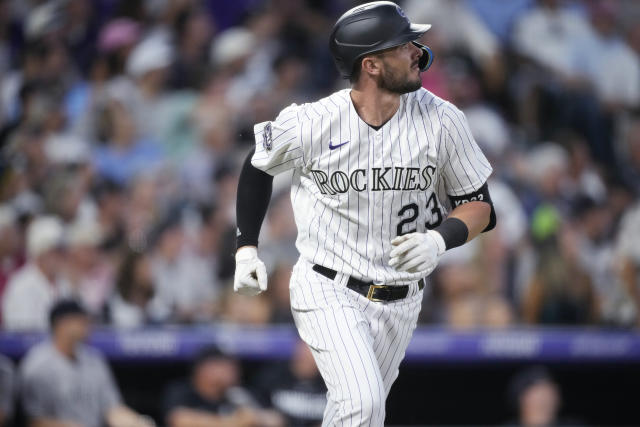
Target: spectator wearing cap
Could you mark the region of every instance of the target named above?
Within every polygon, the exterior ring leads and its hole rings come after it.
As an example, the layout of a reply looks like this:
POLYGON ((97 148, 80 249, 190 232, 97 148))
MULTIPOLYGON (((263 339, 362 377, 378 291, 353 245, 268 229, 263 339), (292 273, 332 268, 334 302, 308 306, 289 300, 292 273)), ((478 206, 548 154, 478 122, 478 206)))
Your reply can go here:
POLYGON ((34 219, 27 229, 27 263, 10 277, 2 303, 3 326, 7 329, 14 330, 37 330, 44 331, 47 327, 47 313, 55 300, 70 293, 69 287, 61 279, 60 275, 65 259, 63 251, 64 237, 64 229, 60 220, 52 216, 43 216, 34 219))
POLYGON ((54 305, 49 314, 51 337, 30 349, 21 363, 19 370, 21 400, 27 418, 35 425, 73 426, 96 427, 106 425, 113 427, 142 427, 153 425, 145 418, 140 416, 123 404, 117 387, 107 364, 98 352, 84 344, 89 334, 90 324, 87 313, 81 305, 74 300, 61 300, 54 305))
POLYGON ((283 420, 276 413, 259 409, 250 394, 238 385, 240 377, 240 367, 234 358, 212 345, 204 348, 198 353, 194 361, 190 378, 170 385, 165 392, 163 408, 165 422, 168 427, 217 426, 258 427, 274 427, 283 425, 283 420))
POLYGON ((166 114, 167 100, 165 96, 165 85, 170 67, 174 59, 173 49, 165 37, 158 35, 152 35, 140 41, 128 56, 125 67, 126 75, 115 79, 110 83, 107 91, 109 99, 114 100, 127 107, 140 137, 158 141, 162 139, 162 128, 171 117, 166 114))

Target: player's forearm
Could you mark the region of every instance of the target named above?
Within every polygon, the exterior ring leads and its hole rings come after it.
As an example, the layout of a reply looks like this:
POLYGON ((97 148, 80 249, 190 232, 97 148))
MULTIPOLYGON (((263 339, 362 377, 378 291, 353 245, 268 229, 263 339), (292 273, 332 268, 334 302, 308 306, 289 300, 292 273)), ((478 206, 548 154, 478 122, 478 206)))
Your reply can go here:
POLYGON ((468 229, 467 242, 471 240, 481 233, 486 228, 490 221, 491 207, 488 203, 477 201, 473 201, 460 205, 451 211, 448 218, 457 218, 463 222, 464 222, 468 229))
POLYGON ((251 159, 254 153, 255 149, 250 152, 245 160, 239 179, 236 206, 236 221, 238 229, 237 242, 237 247, 248 246, 257 246, 261 226, 267 211, 272 191, 273 177, 270 175, 254 167, 251 163, 251 159))

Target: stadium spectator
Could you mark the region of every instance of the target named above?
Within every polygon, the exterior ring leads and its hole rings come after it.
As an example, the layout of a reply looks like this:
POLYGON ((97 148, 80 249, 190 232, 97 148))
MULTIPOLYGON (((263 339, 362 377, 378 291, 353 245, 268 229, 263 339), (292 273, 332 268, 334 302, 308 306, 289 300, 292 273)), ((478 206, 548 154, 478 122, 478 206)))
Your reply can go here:
POLYGON ((574 45, 589 35, 589 26, 584 16, 574 9, 569 8, 562 0, 538 0, 536 6, 523 13, 517 21, 513 30, 513 44, 518 53, 534 61, 562 78, 571 78, 575 70, 572 63, 573 58, 571 54, 574 45))
POLYGON ((66 271, 66 278, 69 282, 73 293, 83 304, 93 318, 98 318, 102 313, 105 303, 112 293, 114 281, 112 266, 106 259, 100 248, 102 240, 102 233, 98 223, 94 220, 89 219, 81 220, 76 221, 70 225, 67 235, 68 255, 67 254, 68 263, 66 271))
POLYGON ((155 295, 150 307, 152 317, 157 321, 167 321, 177 323, 201 322, 211 319, 216 308, 216 279, 212 272, 199 267, 203 267, 187 246, 181 210, 172 210, 157 226, 153 243, 154 247, 152 256, 151 267, 155 285, 155 295))
POLYGON ((508 398, 511 408, 516 414, 516 418, 506 424, 525 427, 569 425, 581 425, 584 424, 572 418, 561 417, 562 398, 560 388, 546 368, 539 366, 524 369, 513 376, 508 386, 508 398))
POLYGON ((279 415, 272 411, 260 409, 248 392, 239 386, 240 376, 240 368, 237 361, 213 345, 202 349, 194 360, 190 378, 170 385, 165 392, 163 407, 164 421, 168 427, 206 426, 273 427, 284 425, 279 415))
POLYGON ((49 314, 51 333, 51 339, 44 341, 30 349, 22 361, 19 368, 21 402, 27 417, 33 425, 41 425, 98 427, 105 424, 111 427, 148 427, 154 424, 146 418, 140 416, 123 404, 118 390, 107 364, 99 353, 84 344, 89 334, 90 323, 86 311, 74 300, 61 300, 54 305, 49 314))
POLYGON ((429 34, 429 38, 436 37, 440 40, 439 46, 448 54, 453 53, 471 58, 473 62, 481 71, 477 76, 484 81, 486 89, 494 91, 504 84, 505 74, 504 58, 497 38, 480 18, 468 6, 467 2, 459 0, 407 0, 404 5, 404 9, 413 22, 457 22, 460 26, 435 26, 431 30, 437 35, 429 34))
POLYGON ((637 54, 628 46, 623 38, 619 33, 616 25, 619 12, 619 2, 608 0, 596 0, 590 3, 590 9, 589 13, 591 29, 587 37, 580 41, 574 51, 576 68, 588 78, 596 94, 604 105, 606 111, 610 112, 627 107, 633 108, 640 105, 640 60, 637 54), (601 52, 597 59, 590 52, 601 52))
POLYGON ((105 144, 95 149, 93 157, 94 165, 99 176, 116 182, 121 185, 126 185, 142 172, 147 173, 153 172, 161 166, 163 155, 159 147, 153 142, 146 138, 142 138, 138 133, 137 126, 130 114, 133 111, 130 106, 117 101, 111 101, 103 111, 102 122, 104 128, 103 135, 105 139, 105 144))
POLYGON ((640 240, 640 204, 636 204, 623 216, 617 237, 615 254, 618 261, 616 268, 616 273, 624 288, 624 294, 629 298, 626 300, 632 303, 631 314, 635 319, 637 326, 640 326, 640 246, 638 243, 640 240))
POLYGON ((621 153, 620 169, 619 173, 622 180, 633 192, 635 197, 640 197, 640 115, 637 114, 629 120, 625 131, 620 149, 621 153))
POLYGON ((170 67, 174 59, 174 51, 166 37, 159 33, 154 33, 141 40, 131 52, 127 59, 126 70, 127 75, 117 77, 109 83, 108 92, 110 98, 126 106, 140 137, 148 140, 157 141, 162 140, 161 129, 168 118, 165 113, 167 98, 165 90, 166 81, 170 67))
POLYGON ((512 310, 507 301, 501 293, 491 287, 487 279, 486 274, 476 262, 467 258, 474 255, 479 247, 470 250, 460 251, 442 260, 437 277, 434 277, 434 289, 425 296, 425 312, 422 316, 423 321, 434 321, 445 324, 454 329, 465 330, 484 327, 493 328, 501 328, 511 325, 513 318, 512 310))
POLYGON ((26 240, 28 262, 10 278, 3 300, 3 325, 6 329, 15 330, 36 330, 45 331, 48 325, 47 315, 55 300, 70 294, 71 290, 68 283, 61 278, 62 269, 65 258, 63 254, 64 236, 64 229, 60 220, 52 216, 42 216, 34 219, 28 228, 26 240))
MULTIPOLYGON (((0 300, 1 302, 9 279, 24 263, 23 244, 21 230, 15 209, 8 204, 2 204, 0 207, 0 300)), ((0 320, 2 311, 0 303, 0 320)))
POLYGON ((125 188, 113 181, 104 180, 99 182, 95 185, 94 194, 96 205, 96 220, 101 231, 102 235, 102 249, 108 254, 110 258, 115 257, 119 254, 119 250, 125 245, 124 241, 125 237, 124 214, 126 207, 124 194, 125 188))
POLYGON ((16 384, 13 363, 11 360, 0 354, 0 427, 7 425, 10 425, 10 421, 14 410, 16 384))
POLYGON ((271 408, 281 414, 286 420, 286 425, 292 427, 307 427, 320 425, 327 400, 326 395, 326 387, 320 375, 310 350, 304 342, 297 341, 293 356, 290 361, 267 365, 259 375, 252 390, 258 400, 264 407, 271 408))
POLYGON ((555 424, 556 419, 560 404, 557 386, 552 381, 546 369, 541 367, 535 367, 526 369, 515 374, 510 383, 507 389, 509 402, 512 408, 516 413, 516 420, 506 424, 511 425, 533 426, 544 425, 551 425, 555 424))
POLYGON ((124 256, 116 277, 116 291, 110 298, 107 304, 105 316, 106 322, 117 328, 133 328, 143 326, 151 322, 149 304, 154 294, 155 287, 152 274, 150 257, 145 253, 141 253, 129 250, 124 256))
POLYGON ((633 324, 635 316, 633 304, 629 299, 623 284, 616 278, 616 259, 614 255, 613 240, 613 215, 610 201, 596 201, 587 196, 578 196, 573 203, 573 209, 570 226, 575 234, 576 255, 578 264, 588 275, 593 286, 595 301, 599 314, 599 320, 607 324, 622 326, 633 324))
POLYGON ((538 259, 534 275, 523 294, 522 309, 523 321, 530 323, 561 325, 583 325, 597 322, 600 316, 596 292, 591 278, 580 262, 579 235, 573 227, 561 225, 557 212, 548 206, 542 206, 534 214, 532 229, 538 245, 538 259))
POLYGON ((171 89, 177 90, 186 89, 200 89, 204 82, 208 73, 207 62, 208 50, 213 31, 213 24, 207 12, 193 7, 180 12, 176 18, 174 31, 176 36, 176 58, 170 69, 168 85, 171 89))

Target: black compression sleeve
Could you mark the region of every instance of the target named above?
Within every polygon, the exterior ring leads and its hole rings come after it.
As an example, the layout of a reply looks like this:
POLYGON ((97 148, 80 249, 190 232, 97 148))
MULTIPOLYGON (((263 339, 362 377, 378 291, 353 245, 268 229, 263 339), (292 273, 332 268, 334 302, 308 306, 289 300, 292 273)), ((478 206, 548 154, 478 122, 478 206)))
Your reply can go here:
POLYGON ((257 246, 261 226, 267 211, 272 191, 273 177, 267 173, 256 168, 251 163, 251 159, 255 151, 254 147, 246 158, 241 171, 238 185, 236 206, 237 236, 237 247, 246 246, 246 245, 257 246))

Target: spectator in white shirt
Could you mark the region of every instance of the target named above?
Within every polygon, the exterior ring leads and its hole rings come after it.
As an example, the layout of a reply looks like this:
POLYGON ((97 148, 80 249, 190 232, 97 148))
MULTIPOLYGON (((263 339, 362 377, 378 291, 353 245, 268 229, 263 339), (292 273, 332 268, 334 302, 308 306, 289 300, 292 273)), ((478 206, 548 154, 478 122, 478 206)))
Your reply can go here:
POLYGON ((513 41, 514 47, 518 53, 544 67, 565 78, 570 78, 574 73, 571 52, 576 42, 582 39, 589 34, 589 27, 585 18, 573 10, 563 7, 559 0, 539 0, 538 5, 520 18, 514 28, 513 41))
POLYGON ((58 218, 51 216, 36 217, 29 226, 27 233, 27 252, 28 262, 11 276, 2 302, 3 308, 2 312, 4 328, 10 330, 34 330, 45 331, 47 327, 47 314, 54 301, 69 293, 69 287, 60 278, 59 274, 64 261, 63 243, 64 227, 58 218))
POLYGON ((608 0, 598 0, 592 4, 590 11, 591 25, 592 32, 575 46, 572 60, 576 66, 576 72, 584 74, 591 84, 600 101, 611 111, 627 107, 632 108, 640 105, 640 62, 637 55, 626 43, 617 30, 616 22, 618 11, 615 3, 608 0))

